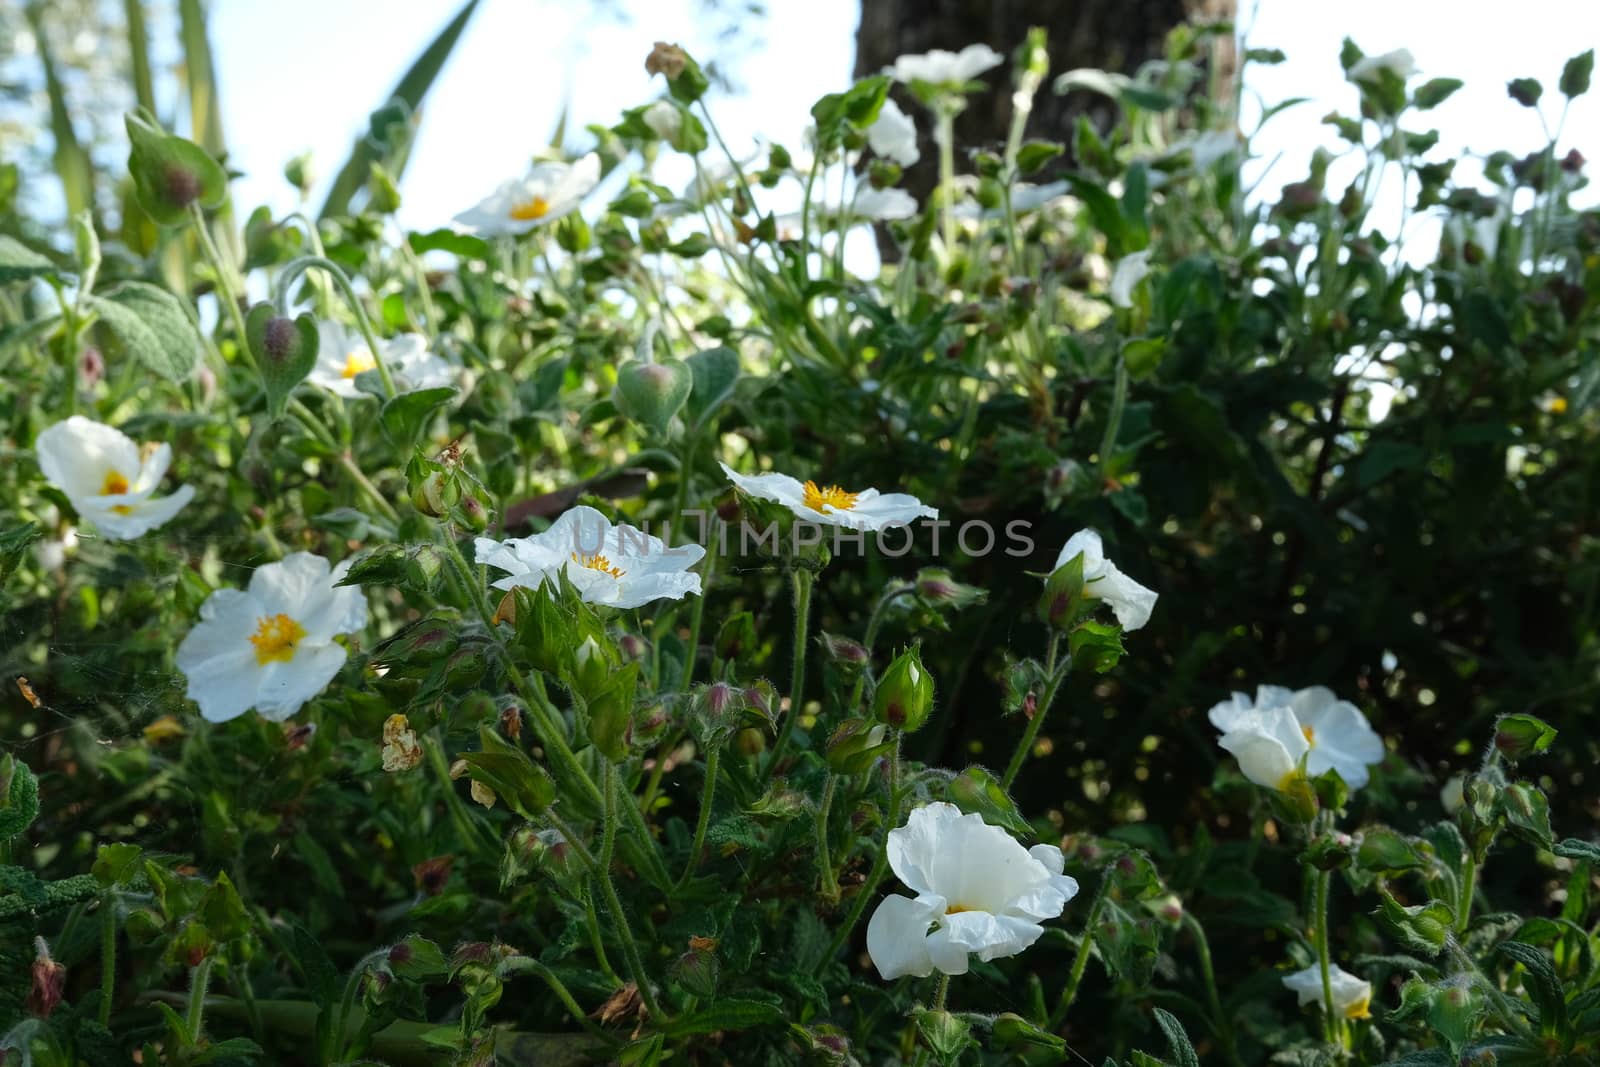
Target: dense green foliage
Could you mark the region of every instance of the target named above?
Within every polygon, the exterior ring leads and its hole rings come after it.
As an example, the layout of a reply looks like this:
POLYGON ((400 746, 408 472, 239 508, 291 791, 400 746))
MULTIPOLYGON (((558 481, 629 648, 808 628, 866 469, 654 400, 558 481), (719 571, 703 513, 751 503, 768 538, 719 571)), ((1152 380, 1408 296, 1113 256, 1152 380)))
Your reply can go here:
MULTIPOLYGON (((893 84, 875 77, 817 103, 814 142, 729 160, 692 58, 657 47, 666 100, 589 131, 607 179, 584 209, 515 236, 395 232, 410 116, 453 35, 406 97, 381 107, 324 219, 235 218, 215 136, 175 137, 146 110, 129 115, 127 173, 86 175, 64 158, 74 224, 50 233, 18 209, 19 167, 0 168, 0 1063, 450 1063, 1228 1063, 1587 1064, 1600 1057, 1593 708, 1599 677, 1600 213, 1573 208, 1585 164, 1559 141, 1528 157, 1490 156, 1477 183, 1435 157, 1427 114, 1460 83, 1418 80, 1347 45, 1352 113, 1328 117, 1349 148, 1275 194, 1243 188, 1233 110, 1210 97, 1203 56, 1216 29, 1180 28, 1137 80, 1079 71, 1057 89, 1114 95, 1115 129, 1028 130, 1025 103, 1046 86, 1047 57, 1030 41, 994 76, 1025 106, 1009 144, 948 148, 935 201, 880 227, 898 254, 875 275, 846 253, 836 189, 852 179, 892 188, 898 169, 864 150, 893 84), (880 979, 865 951, 866 916, 893 885, 885 839, 918 804, 945 799, 1030 845, 1059 843, 1081 891, 1031 948, 950 979, 880 979), (202 720, 175 657, 208 597, 298 550, 346 561, 371 613, 336 678, 292 719, 202 720), (474 535, 530 535, 576 503, 707 546, 700 595, 620 609, 586 603, 572 584, 504 594, 472 556, 474 535), (1262 789, 1218 745, 1206 709, 1258 683, 1327 688, 1361 708, 1388 748, 1360 789, 1331 772, 1262 789), (168 524, 130 541, 102 537, 40 469, 39 433, 77 413, 173 448, 172 476, 195 496, 168 524), (740 552, 739 523, 791 522, 785 510, 734 492, 717 464, 919 497, 951 524, 900 556, 874 542, 740 552), (345 364, 350 396, 307 382, 327 320, 372 337, 417 333, 455 368, 452 385, 403 391, 390 365, 345 364), (1116 565, 1160 595, 1149 623, 1124 634, 1061 546, 1080 527, 1098 528, 1116 565), (1332 959, 1371 983, 1371 1016, 1297 1008, 1283 976, 1332 959), (1425 263, 1370 220, 1385 182, 1444 235, 1425 263), (653 175, 692 156, 698 182, 680 197, 653 175)), ((913 82, 892 91, 917 124, 944 128, 966 89, 913 82)), ((1589 53, 1549 93, 1517 81, 1513 98, 1542 108, 1588 91, 1589 53)))

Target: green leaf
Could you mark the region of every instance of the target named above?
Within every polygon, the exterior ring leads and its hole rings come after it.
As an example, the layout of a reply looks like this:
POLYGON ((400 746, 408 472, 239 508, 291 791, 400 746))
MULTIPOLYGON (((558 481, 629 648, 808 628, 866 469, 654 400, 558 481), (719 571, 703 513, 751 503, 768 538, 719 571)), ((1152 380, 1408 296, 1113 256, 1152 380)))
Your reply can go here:
POLYGON ((456 390, 447 386, 400 394, 384 402, 380 411, 379 420, 386 436, 399 447, 406 448, 415 443, 436 411, 456 397, 456 390))
POLYGON ((946 785, 946 798, 963 812, 980 814, 987 822, 1004 828, 1020 836, 1030 837, 1034 835, 1033 827, 1024 819, 998 779, 984 768, 975 765, 967 768, 946 785))
POLYGON ((410 233, 408 240, 411 248, 419 255, 435 251, 442 251, 465 259, 481 261, 488 259, 489 246, 483 238, 442 227, 426 233, 410 233))
POLYGON ((50 259, 34 251, 10 236, 0 235, 0 283, 30 279, 36 277, 57 275, 58 269, 50 259))
POLYGON ((30 546, 42 536, 42 532, 36 523, 28 522, 20 526, 0 530, 0 582, 4 582, 21 564, 30 546))
POLYGON ((1156 1007, 1153 1011, 1154 1016, 1166 1039, 1177 1067, 1200 1067, 1200 1061, 1182 1025, 1176 1017, 1162 1008, 1156 1007))
POLYGON ((226 872, 219 872, 215 881, 205 892, 200 903, 200 916, 209 931, 220 941, 238 940, 251 930, 251 921, 244 904, 226 872))
POLYGON ((741 372, 739 357, 731 348, 721 346, 693 353, 684 362, 691 372, 692 386, 683 414, 692 436, 701 430, 718 407, 732 396, 741 372))
POLYGON ((271 303, 261 303, 251 309, 246 320, 246 342, 257 364, 271 415, 276 419, 284 414, 290 394, 310 373, 316 362, 319 346, 319 331, 315 318, 307 312, 292 319, 279 317, 271 303))
POLYGON ((531 819, 547 809, 555 797, 555 783, 545 769, 537 764, 519 747, 501 737, 492 726, 479 726, 480 751, 461 753, 460 758, 467 764, 469 778, 492 788, 501 800, 523 817, 531 819))
MULTIPOLYGON (((1125 652, 1122 642, 1122 631, 1120 625, 1085 621, 1069 633, 1069 646, 1074 668, 1103 674, 1113 669, 1125 652)), ((1092 594, 1093 582, 1085 588, 1092 594)))
POLYGON ((1550 820, 1548 801, 1544 793, 1531 783, 1519 781, 1511 784, 1501 792, 1501 805, 1507 821, 1508 829, 1516 836, 1542 848, 1552 848, 1554 841, 1550 820))
POLYGON ((143 282, 129 281, 120 284, 104 294, 89 297, 88 302, 110 334, 114 343, 109 347, 115 352, 128 354, 166 380, 176 382, 187 380, 193 373, 198 361, 200 340, 181 303, 167 291, 143 282))
POLYGON ((1416 848, 1401 834, 1387 827, 1375 826, 1362 831, 1355 862, 1363 869, 1373 873, 1396 873, 1417 868, 1423 866, 1423 858, 1416 848))
POLYGON ((1555 845, 1553 850, 1556 855, 1576 860, 1581 860, 1600 865, 1600 845, 1574 838, 1567 838, 1555 845))
POLYGON ((1592 48, 1569 59, 1564 66, 1559 85, 1560 91, 1569 99, 1585 94, 1590 87, 1595 61, 1595 52, 1592 48))
POLYGON ((1153 374, 1160 365, 1167 351, 1168 341, 1167 337, 1135 338, 1125 343, 1122 350, 1122 356, 1132 380, 1140 380, 1153 374))
POLYGON ((319 940, 293 917, 285 916, 283 920, 289 926, 289 951, 291 958, 301 974, 314 1001, 325 1008, 335 1004, 340 995, 340 983, 338 973, 319 940))
MULTIPOLYGON (((451 21, 444 27, 402 77, 388 99, 401 101, 412 113, 416 112, 449 57, 477 6, 480 0, 467 0, 451 21)), ((319 214, 319 218, 347 214, 351 197, 365 184, 371 163, 379 159, 379 150, 366 138, 361 138, 355 143, 350 156, 338 172, 319 214)), ((397 177, 403 172, 404 156, 396 166, 394 160, 389 161, 397 177)))
POLYGON ((660 1024, 662 1030, 668 1037, 677 1038, 697 1034, 754 1029, 755 1027, 780 1025, 785 1019, 784 1011, 777 1005, 757 1000, 730 998, 717 1002, 702 1010, 679 1016, 671 1021, 660 1024))
POLYGON ((1432 79, 1422 84, 1415 90, 1413 98, 1416 106, 1422 110, 1432 109, 1447 99, 1463 86, 1464 82, 1460 79, 1440 77, 1432 79))
POLYGON ((1542 85, 1538 80, 1531 78, 1516 78, 1508 82, 1507 87, 1508 96, 1523 106, 1530 108, 1536 107, 1542 94, 1542 85))
POLYGON ((1566 1003, 1560 980, 1550 960, 1541 950, 1521 942, 1507 941, 1498 946, 1498 951, 1522 966, 1526 972, 1528 986, 1539 1012, 1541 1033, 1548 1035, 1564 1033, 1567 1027, 1566 1003))
POLYGON ((0 843, 22 834, 39 815, 39 801, 37 780, 27 765, 9 754, 0 757, 0 843))
POLYGON ((1019 148, 1016 159, 1016 165, 1019 172, 1026 176, 1034 174, 1052 160, 1062 155, 1066 147, 1059 142, 1027 141, 1019 148))
POLYGON ((98 883, 104 887, 127 884, 142 872, 141 858, 142 850, 139 846, 129 843, 113 843, 100 846, 91 873, 98 883))

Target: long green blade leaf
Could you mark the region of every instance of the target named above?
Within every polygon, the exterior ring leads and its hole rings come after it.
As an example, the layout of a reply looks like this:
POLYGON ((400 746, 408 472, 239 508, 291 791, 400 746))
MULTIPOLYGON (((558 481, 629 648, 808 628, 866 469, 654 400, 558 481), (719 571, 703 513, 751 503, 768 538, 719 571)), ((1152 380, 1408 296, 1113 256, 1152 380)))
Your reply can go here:
MULTIPOLYGON (((402 78, 389 98, 402 100, 413 112, 417 109, 446 62, 477 6, 480 0, 469 0, 428 46, 402 78)), ((367 180, 371 163, 376 160, 376 153, 366 138, 358 138, 348 160, 337 174, 320 213, 320 217, 347 213, 351 199, 367 180)), ((404 163, 402 158, 398 168, 391 168, 397 178, 404 163)))

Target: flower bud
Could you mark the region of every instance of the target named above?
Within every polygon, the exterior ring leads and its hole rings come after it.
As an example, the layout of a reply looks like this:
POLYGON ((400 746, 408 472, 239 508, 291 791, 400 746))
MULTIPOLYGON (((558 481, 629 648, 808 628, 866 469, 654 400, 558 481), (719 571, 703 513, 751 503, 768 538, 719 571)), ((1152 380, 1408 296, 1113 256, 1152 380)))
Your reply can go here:
POLYGON ((882 724, 860 719, 849 719, 839 725, 829 739, 825 748, 827 762, 834 771, 841 774, 858 774, 869 770, 878 759, 887 753, 894 742, 883 740, 888 729, 882 724))
POLYGON ((284 166, 283 174, 285 178, 303 197, 308 195, 315 182, 315 173, 311 152, 303 152, 289 160, 284 166))
POLYGON ((1056 569, 1048 578, 1037 606, 1038 618, 1056 630, 1070 629, 1086 609, 1083 587, 1083 556, 1079 554, 1056 569))
POLYGON ((874 698, 874 716, 882 723, 907 732, 913 732, 925 724, 933 709, 934 695, 933 680, 921 663, 918 650, 914 647, 904 652, 891 663, 880 680, 874 698))
POLYGON ((725 621, 718 632, 715 643, 715 654, 720 659, 737 662, 757 649, 757 638, 753 616, 749 611, 735 613, 725 621))
POLYGON ((864 646, 852 639, 823 632, 818 635, 817 640, 830 662, 848 679, 853 680, 870 662, 870 654, 864 646))
POLYGON ((476 495, 463 495, 458 509, 464 526, 474 532, 480 533, 485 531, 490 523, 490 513, 487 507, 476 495))
POLYGON ((1484 997, 1464 974, 1459 980, 1438 991, 1432 999, 1428 1016, 1429 1024, 1455 1048, 1465 1045, 1473 1032, 1483 1008, 1484 997))
POLYGON ((422 514, 435 518, 445 517, 460 498, 460 490, 454 478, 442 470, 435 470, 428 473, 412 487, 411 495, 412 503, 422 514))
POLYGON ((709 999, 715 996, 720 974, 720 962, 715 953, 715 939, 692 938, 689 949, 672 965, 671 973, 676 982, 692 995, 709 999))
POLYGON ((986 590, 955 581, 946 570, 939 568, 928 568, 919 572, 915 580, 916 593, 923 600, 934 605, 950 605, 960 609, 984 601, 987 596, 986 590))
POLYGON ((1555 739, 1557 731, 1543 720, 1529 714, 1515 714, 1502 717, 1496 724, 1495 747, 1504 758, 1513 762, 1544 752, 1555 739))
POLYGON ((1005 1049, 1019 1051, 1032 1048, 1046 1048, 1061 1054, 1066 1053, 1066 1043, 1063 1039, 1040 1028, 1015 1013, 1003 1013, 995 1018, 992 1025, 992 1032, 996 1044, 1005 1049))
POLYGON ((625 416, 660 433, 665 433, 672 419, 684 405, 692 389, 692 376, 687 366, 679 362, 661 363, 647 363, 635 361, 621 368, 612 396, 616 409, 625 416))

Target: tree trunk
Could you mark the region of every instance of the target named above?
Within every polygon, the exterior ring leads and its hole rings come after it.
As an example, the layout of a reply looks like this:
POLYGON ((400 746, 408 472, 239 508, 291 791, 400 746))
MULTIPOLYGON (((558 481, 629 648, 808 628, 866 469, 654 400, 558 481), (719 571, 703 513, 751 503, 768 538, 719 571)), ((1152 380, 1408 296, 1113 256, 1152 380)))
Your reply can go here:
MULTIPOLYGON (((1009 58, 1033 26, 1046 29, 1052 76, 1084 66, 1133 74, 1142 63, 1161 57, 1167 32, 1191 16, 1211 20, 1232 18, 1236 0, 862 0, 855 68, 857 78, 881 72, 900 55, 942 49, 957 51, 970 44, 986 43, 1009 59, 984 79, 999 91, 973 96, 956 123, 956 141, 964 150, 987 149, 998 153, 1003 147, 1011 114, 1009 58)), ((1036 99, 1028 135, 1069 143, 1077 114, 1089 113, 1101 129, 1110 124, 1112 102, 1093 93, 1054 94, 1048 80, 1036 99)), ((921 161, 907 173, 902 185, 910 192, 923 198, 938 181, 934 152, 925 150, 921 161)), ((1229 76, 1234 59, 1230 54, 1213 57, 1229 76)))

